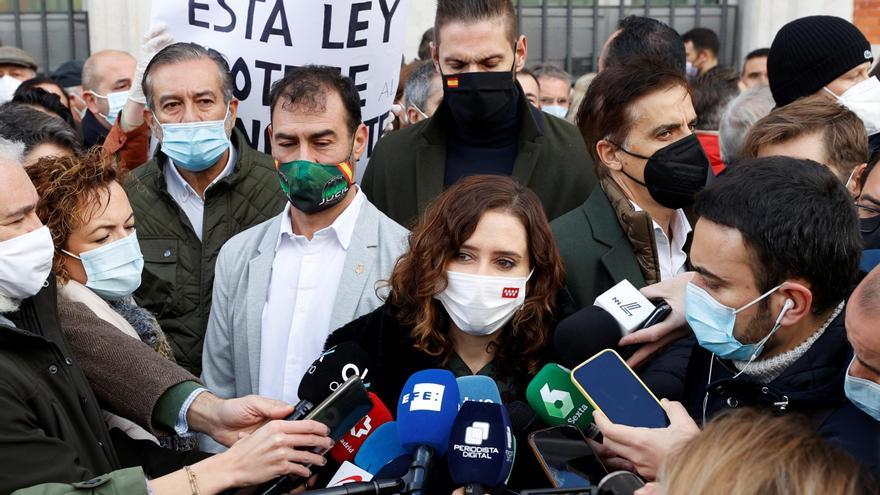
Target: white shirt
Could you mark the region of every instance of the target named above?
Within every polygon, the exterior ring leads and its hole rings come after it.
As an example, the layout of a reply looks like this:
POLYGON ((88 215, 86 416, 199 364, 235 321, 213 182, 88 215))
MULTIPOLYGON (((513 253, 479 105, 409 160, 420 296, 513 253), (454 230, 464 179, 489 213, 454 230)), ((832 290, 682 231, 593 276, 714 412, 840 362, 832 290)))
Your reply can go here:
MULTIPOLYGON (((204 200, 189 184, 180 174, 169 158, 165 165, 165 175, 166 187, 172 198, 183 211, 189 220, 198 238, 202 241, 204 212, 204 200)), ((235 147, 230 144, 227 163, 223 170, 206 188, 205 192, 218 182, 231 174, 234 169, 237 157, 235 147)))
POLYGON ((310 242, 305 236, 293 234, 290 213, 291 207, 288 203, 281 215, 282 221, 275 253, 267 298, 262 312, 258 394, 296 404, 301 379, 314 360, 318 358, 331 331, 330 321, 346 256, 360 211, 365 201, 365 195, 357 189, 354 199, 331 225, 316 232, 310 242))
MULTIPOLYGON (((670 226, 673 235, 670 241, 665 231, 656 221, 652 220, 655 237, 655 248, 658 257, 661 281, 669 279, 686 271, 687 255, 683 248, 692 229, 686 216, 682 209, 677 209, 670 220, 670 226)), ((635 211, 644 211, 637 204, 631 201, 635 211)))

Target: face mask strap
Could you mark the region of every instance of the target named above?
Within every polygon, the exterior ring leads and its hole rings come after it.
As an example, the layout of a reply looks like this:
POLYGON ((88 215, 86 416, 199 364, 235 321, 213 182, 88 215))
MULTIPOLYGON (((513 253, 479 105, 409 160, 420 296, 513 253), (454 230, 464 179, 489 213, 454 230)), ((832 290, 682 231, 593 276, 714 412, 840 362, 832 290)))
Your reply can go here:
POLYGON ((826 87, 822 86, 824 87, 822 89, 831 95, 837 100, 841 100, 841 96, 836 95, 836 94, 826 87))
POLYGON ((768 334, 755 345, 754 350, 747 363, 733 378, 734 380, 742 374, 751 366, 763 349, 763 348, 766 343, 781 327, 781 321, 787 312, 794 304, 791 299, 787 299, 782 310, 775 321, 774 326, 768 334))
POLYGON ((784 284, 780 284, 775 287, 771 289, 752 301, 738 309, 734 310, 734 314, 737 314, 743 311, 756 304, 780 288, 784 284))
POLYGON ((74 254, 64 249, 60 249, 61 252, 66 255, 78 260, 82 261, 80 256, 74 254))

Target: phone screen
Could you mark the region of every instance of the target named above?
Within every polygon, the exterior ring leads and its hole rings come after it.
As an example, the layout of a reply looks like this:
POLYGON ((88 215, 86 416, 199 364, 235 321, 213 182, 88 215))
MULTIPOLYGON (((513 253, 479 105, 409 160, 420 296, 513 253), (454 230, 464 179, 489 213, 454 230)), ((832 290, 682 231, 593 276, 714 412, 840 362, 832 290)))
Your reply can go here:
POLYGON ((342 385, 325 400, 311 411, 304 419, 309 419, 317 421, 328 426, 330 430, 329 437, 337 441, 361 420, 372 409, 372 402, 365 387, 359 377, 353 376, 342 385))
POLYGON ((594 406, 605 414, 612 422, 634 427, 663 428, 669 424, 666 414, 655 397, 624 362, 614 350, 604 350, 573 370, 572 379, 594 406))
POLYGON ((586 488, 597 484, 607 473, 584 436, 577 427, 570 425, 564 425, 533 432, 529 437, 530 444, 546 473, 556 488, 586 488))

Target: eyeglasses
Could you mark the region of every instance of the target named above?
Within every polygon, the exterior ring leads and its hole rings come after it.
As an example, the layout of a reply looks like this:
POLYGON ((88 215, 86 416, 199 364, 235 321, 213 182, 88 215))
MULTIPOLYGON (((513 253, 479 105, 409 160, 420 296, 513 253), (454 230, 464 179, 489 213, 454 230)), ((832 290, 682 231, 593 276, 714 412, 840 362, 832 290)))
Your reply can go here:
POLYGON ((880 225, 880 208, 856 204, 856 206, 859 210, 860 226, 860 231, 863 233, 873 233, 880 225))

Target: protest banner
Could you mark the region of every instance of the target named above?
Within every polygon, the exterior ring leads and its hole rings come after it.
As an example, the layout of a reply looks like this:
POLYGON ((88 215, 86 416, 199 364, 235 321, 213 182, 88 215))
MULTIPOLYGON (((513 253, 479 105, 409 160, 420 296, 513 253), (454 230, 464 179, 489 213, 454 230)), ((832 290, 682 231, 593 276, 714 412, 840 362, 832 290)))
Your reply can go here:
POLYGON ((397 89, 406 28, 407 0, 153 0, 151 23, 164 22, 177 41, 195 42, 223 53, 229 62, 234 83, 234 97, 241 101, 236 124, 254 148, 269 153, 270 146, 267 128, 269 124, 269 92, 272 84, 293 67, 315 64, 337 67, 354 81, 360 94, 363 120, 369 129, 370 137, 367 153, 357 168, 357 178, 362 177, 366 162, 389 119, 393 118, 389 111, 397 89))

